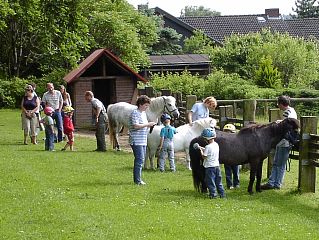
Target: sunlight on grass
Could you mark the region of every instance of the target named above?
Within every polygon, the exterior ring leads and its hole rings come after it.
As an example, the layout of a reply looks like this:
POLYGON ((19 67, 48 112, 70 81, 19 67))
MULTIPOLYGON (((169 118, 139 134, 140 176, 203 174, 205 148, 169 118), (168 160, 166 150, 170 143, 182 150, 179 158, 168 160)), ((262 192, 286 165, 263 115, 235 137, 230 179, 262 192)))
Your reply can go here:
POLYGON ((1 239, 201 239, 319 239, 318 223, 319 219, 319 186, 315 187, 318 193, 298 194, 296 190, 298 182, 298 161, 292 162, 291 171, 286 174, 284 188, 279 191, 271 190, 249 196, 246 191, 249 176, 247 172, 241 173, 241 188, 227 192, 227 199, 212 200, 201 194, 194 191, 191 174, 181 163, 177 164, 177 173, 143 170, 143 178, 147 183, 146 187, 133 185, 132 175, 133 157, 132 153, 109 151, 105 153, 92 152, 95 147, 95 138, 76 136, 75 143, 76 152, 61 152, 62 143, 55 144, 56 152, 45 152, 42 131, 38 145, 22 145, 23 139, 19 111, 0 110, 0 128, 2 136, 0 142, 1 162, 0 175, 1 189, 0 196, 1 208, 0 219, 1 239))

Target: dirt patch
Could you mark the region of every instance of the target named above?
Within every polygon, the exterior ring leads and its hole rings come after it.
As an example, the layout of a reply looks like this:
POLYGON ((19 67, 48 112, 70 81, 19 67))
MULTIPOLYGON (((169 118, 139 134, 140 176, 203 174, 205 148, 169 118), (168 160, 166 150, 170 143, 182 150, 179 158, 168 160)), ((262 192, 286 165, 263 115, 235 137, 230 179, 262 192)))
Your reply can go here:
MULTIPOLYGON (((126 134, 124 134, 119 136, 119 142, 122 150, 126 152, 131 152, 132 154, 132 150, 129 144, 129 136, 126 134)), ((80 131, 76 131, 75 134, 77 136, 87 137, 95 139, 95 133, 94 131, 84 130, 78 130, 80 131)), ((175 161, 184 165, 186 164, 185 153, 183 152, 177 152, 179 153, 175 153, 175 161)), ((109 136, 107 133, 106 137, 106 141, 107 147, 111 145, 110 144, 109 136)))

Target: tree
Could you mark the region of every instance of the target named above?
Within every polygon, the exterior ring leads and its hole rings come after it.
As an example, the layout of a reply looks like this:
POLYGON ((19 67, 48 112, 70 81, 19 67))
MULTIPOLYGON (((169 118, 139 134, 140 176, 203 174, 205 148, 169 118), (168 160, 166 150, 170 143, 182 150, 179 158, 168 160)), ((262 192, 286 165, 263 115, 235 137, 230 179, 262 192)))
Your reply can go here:
POLYGON ((296 0, 295 2, 296 8, 294 9, 293 7, 293 11, 297 13, 297 18, 312 18, 319 17, 319 12, 318 1, 316 0, 296 0))
POLYGON ((179 54, 182 52, 182 48, 180 44, 180 40, 182 36, 181 34, 177 33, 175 29, 167 27, 164 26, 163 16, 159 16, 154 13, 154 9, 149 8, 147 3, 143 5, 138 5, 139 12, 145 15, 154 20, 157 29, 158 37, 157 41, 154 42, 147 51, 148 54, 155 55, 161 55, 163 54, 168 55, 175 54, 179 54))
POLYGON ((180 17, 200 16, 220 16, 221 14, 220 12, 213 10, 209 9, 211 8, 206 8, 203 6, 185 6, 185 8, 181 10, 181 15, 180 17))
MULTIPOLYGON (((242 77, 252 82, 260 80, 260 75, 255 75, 263 64, 261 60, 267 56, 272 60, 272 65, 273 69, 277 69, 281 80, 281 87, 298 87, 313 88, 316 79, 319 79, 319 46, 317 41, 313 40, 305 40, 301 38, 297 38, 287 35, 289 34, 272 33, 268 30, 264 30, 260 33, 252 33, 245 35, 233 35, 226 39, 223 47, 215 47, 204 50, 211 55, 212 66, 217 69, 222 69, 227 73, 237 73, 242 77)), ((267 83, 259 85, 269 86, 270 85, 267 83)))
POLYGON ((94 40, 94 48, 108 48, 121 58, 124 62, 137 71, 139 67, 147 66, 149 63, 149 59, 146 52, 154 42, 156 42, 158 37, 157 32, 156 25, 153 19, 135 10, 132 5, 128 4, 125 0, 99 0, 92 2, 87 2, 85 14, 89 22, 90 33, 94 40))
POLYGON ((200 29, 199 31, 195 30, 193 35, 189 38, 186 38, 184 41, 184 49, 183 49, 185 53, 203 53, 205 50, 206 49, 211 47, 215 44, 210 40, 212 39, 208 38, 206 34, 204 34, 200 29))

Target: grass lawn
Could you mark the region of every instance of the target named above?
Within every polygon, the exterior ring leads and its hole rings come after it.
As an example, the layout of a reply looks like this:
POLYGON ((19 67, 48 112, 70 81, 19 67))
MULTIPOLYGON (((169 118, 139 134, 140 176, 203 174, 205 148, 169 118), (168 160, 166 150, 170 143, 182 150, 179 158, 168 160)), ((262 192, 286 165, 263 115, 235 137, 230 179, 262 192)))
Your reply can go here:
MULTIPOLYGON (((41 139, 38 145, 23 145, 23 133, 21 129, 20 114, 18 110, 0 110, 0 129, 1 133, 0 144, 0 239, 142 239, 288 239, 319 239, 319 186, 315 187, 317 193, 298 194, 296 190, 298 175, 297 161, 292 162, 291 171, 286 174, 283 190, 271 190, 249 196, 247 192, 248 172, 241 173, 241 189, 227 191, 227 199, 209 199, 205 196, 194 191, 191 174, 182 164, 177 164, 177 173, 153 171, 143 171, 143 178, 148 185, 138 186, 133 184, 132 177, 133 155, 128 152, 117 152, 109 151, 105 153, 92 152, 96 146, 94 138, 76 136, 75 143, 76 152, 61 152, 62 143, 56 144, 56 152, 44 152, 44 144, 41 139)), ((41 132, 40 139, 44 138, 41 132)), ((319 175, 317 170, 317 180, 319 175)))

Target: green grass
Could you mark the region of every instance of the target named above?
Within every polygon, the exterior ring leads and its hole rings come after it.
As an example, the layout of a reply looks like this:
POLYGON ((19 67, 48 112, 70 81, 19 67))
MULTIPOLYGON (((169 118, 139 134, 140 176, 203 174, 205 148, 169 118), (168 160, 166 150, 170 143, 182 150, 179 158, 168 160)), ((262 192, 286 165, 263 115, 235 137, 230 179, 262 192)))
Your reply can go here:
POLYGON ((241 188, 233 191, 227 191, 227 199, 218 199, 212 200, 201 194, 194 192, 191 173, 180 163, 176 173, 161 173, 157 171, 143 171, 143 179, 147 182, 147 186, 137 186, 132 183, 133 154, 125 152, 113 152, 101 153, 91 152, 95 147, 95 138, 76 137, 75 144, 77 152, 61 152, 62 144, 56 144, 57 152, 45 152, 43 140, 37 145, 22 145, 23 140, 19 112, 15 110, 0 110, 0 187, 0 239, 145 239, 319 239, 319 186, 316 193, 298 194, 296 190, 298 174, 297 161, 292 163, 291 172, 286 173, 284 189, 265 191, 251 196, 247 194, 248 172, 241 173, 241 188))

